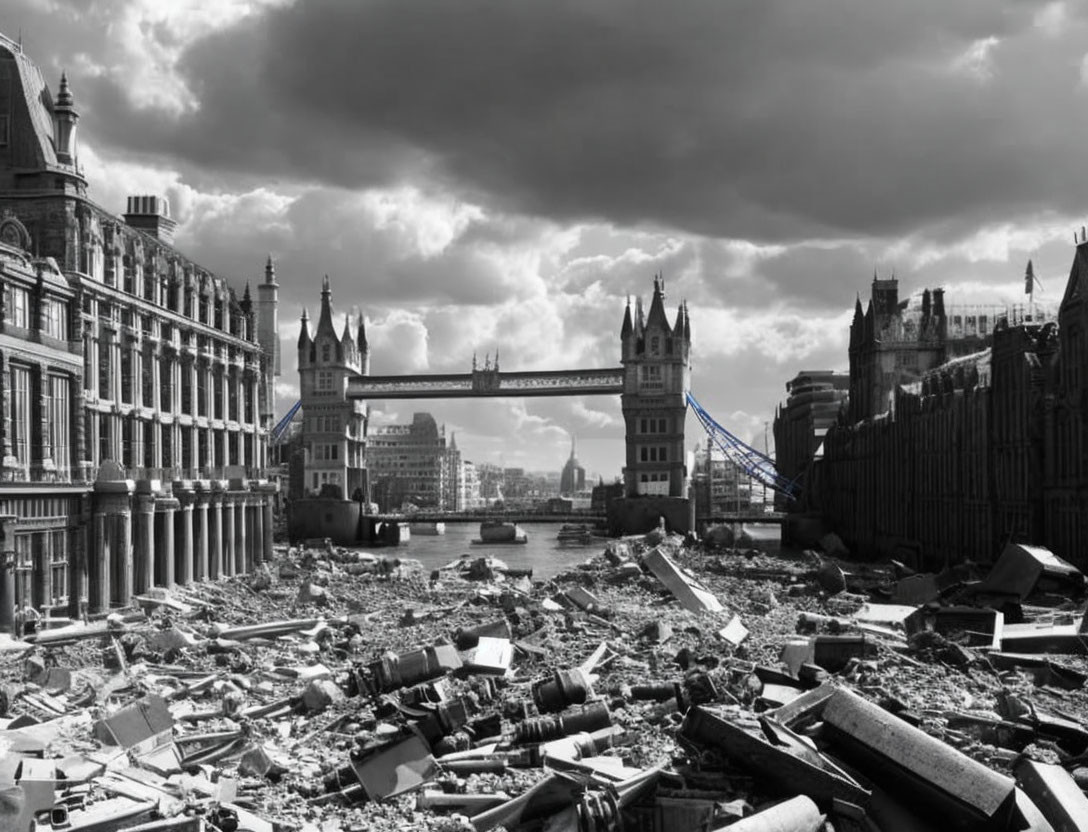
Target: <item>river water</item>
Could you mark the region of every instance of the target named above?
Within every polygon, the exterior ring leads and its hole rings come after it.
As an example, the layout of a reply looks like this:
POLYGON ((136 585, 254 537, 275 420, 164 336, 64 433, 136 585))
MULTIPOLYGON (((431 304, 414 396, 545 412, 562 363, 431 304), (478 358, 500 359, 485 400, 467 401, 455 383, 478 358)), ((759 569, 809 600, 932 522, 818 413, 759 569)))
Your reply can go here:
MULTIPOLYGON (((395 548, 362 548, 380 557, 396 554, 421 561, 426 569, 433 569, 446 565, 466 554, 473 558, 487 556, 499 558, 512 568, 533 568, 533 579, 544 580, 600 554, 607 544, 607 539, 597 539, 586 545, 560 545, 557 540, 559 523, 518 523, 529 539, 526 544, 471 544, 472 539, 479 539, 479 525, 475 523, 446 523, 446 534, 430 536, 413 534, 408 543, 395 548)), ((750 525, 745 527, 755 537, 770 544, 765 547, 776 550, 779 528, 772 525, 750 525)))

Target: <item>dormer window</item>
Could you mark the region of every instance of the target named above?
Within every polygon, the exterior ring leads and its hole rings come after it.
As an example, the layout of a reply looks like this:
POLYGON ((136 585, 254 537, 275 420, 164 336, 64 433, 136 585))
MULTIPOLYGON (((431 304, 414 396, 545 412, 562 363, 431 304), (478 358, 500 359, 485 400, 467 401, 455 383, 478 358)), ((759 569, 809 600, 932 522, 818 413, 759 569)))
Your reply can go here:
POLYGON ((326 363, 330 362, 331 358, 331 346, 327 344, 322 346, 322 361, 326 363))
POLYGON ((651 354, 656 356, 660 354, 660 336, 653 336, 651 339, 651 354))

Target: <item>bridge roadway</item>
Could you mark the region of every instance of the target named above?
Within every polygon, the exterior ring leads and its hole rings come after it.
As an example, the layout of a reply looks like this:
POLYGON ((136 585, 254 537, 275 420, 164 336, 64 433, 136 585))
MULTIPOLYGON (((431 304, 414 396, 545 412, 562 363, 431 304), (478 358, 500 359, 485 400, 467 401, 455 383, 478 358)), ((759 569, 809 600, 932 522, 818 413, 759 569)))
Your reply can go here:
POLYGON ((461 374, 429 374, 386 376, 359 376, 348 380, 347 395, 348 399, 415 399, 489 397, 528 397, 584 395, 619 395, 623 390, 624 369, 620 368, 545 371, 503 372, 488 368, 461 374))
MULTIPOLYGON (((477 523, 487 520, 499 520, 524 523, 552 523, 591 524, 605 521, 607 516, 603 513, 536 514, 530 511, 524 512, 508 512, 464 513, 418 512, 409 515, 381 515, 383 518, 414 522, 477 523)), ((760 523, 781 525, 785 515, 780 513, 770 514, 740 513, 713 516, 707 520, 713 523, 760 523)))

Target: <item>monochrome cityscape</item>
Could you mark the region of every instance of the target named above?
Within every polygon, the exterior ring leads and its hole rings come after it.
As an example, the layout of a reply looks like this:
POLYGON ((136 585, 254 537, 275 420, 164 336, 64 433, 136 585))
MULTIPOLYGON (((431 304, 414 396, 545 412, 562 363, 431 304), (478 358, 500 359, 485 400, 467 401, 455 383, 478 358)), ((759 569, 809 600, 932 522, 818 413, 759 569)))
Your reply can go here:
POLYGON ((732 832, 1085 832, 1088 822, 1088 256, 1081 136, 1088 128, 1088 8, 1071 0, 889 4, 841 0, 678 3, 449 0, 10 0, 0 11, 0 832, 732 832))

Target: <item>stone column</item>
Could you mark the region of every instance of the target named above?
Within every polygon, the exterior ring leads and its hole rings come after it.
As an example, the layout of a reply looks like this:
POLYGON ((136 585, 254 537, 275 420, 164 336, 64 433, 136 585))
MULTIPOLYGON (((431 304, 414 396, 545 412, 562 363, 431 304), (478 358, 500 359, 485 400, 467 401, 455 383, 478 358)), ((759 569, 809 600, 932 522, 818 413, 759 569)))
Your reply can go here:
POLYGON ((13 552, 0 552, 0 633, 12 634, 14 630, 15 586, 14 572, 15 568, 15 561, 13 552))
POLYGON ((236 574, 236 548, 237 544, 235 516, 236 516, 235 507, 232 497, 224 494, 222 508, 223 532, 221 539, 223 544, 223 571, 225 575, 230 576, 236 574))
POLYGON ((110 597, 110 536, 108 532, 108 515, 103 511, 96 511, 93 516, 92 527, 92 537, 90 551, 90 583, 88 597, 88 606, 92 612, 106 611, 109 607, 110 597))
POLYGON ((138 594, 143 594, 154 584, 155 564, 155 498, 151 496, 141 496, 136 499, 136 511, 134 541, 134 556, 135 570, 134 591, 138 594))
POLYGON ((264 549, 263 554, 264 560, 270 562, 273 558, 273 524, 274 520, 273 505, 273 495, 266 494, 263 509, 263 533, 264 549))
POLYGON ((251 543, 252 557, 252 562, 255 567, 261 564, 264 558, 264 535, 263 512, 263 505, 260 497, 256 497, 251 508, 251 517, 253 538, 251 543))
POLYGON ((194 512, 195 553, 194 574, 195 579, 200 580, 208 579, 209 573, 209 546, 208 523, 208 496, 203 494, 198 494, 195 499, 194 512))
POLYGON ((162 348, 160 347, 153 350, 150 356, 150 371, 152 375, 152 402, 147 405, 158 413, 161 409, 161 395, 160 391, 161 379, 161 364, 162 348))
POLYGON ((236 536, 235 566, 236 574, 244 574, 248 572, 249 559, 247 555, 247 509, 245 495, 240 495, 235 506, 236 514, 236 536))
POLYGON ((223 498, 221 494, 215 494, 211 497, 210 506, 208 545, 209 549, 209 577, 217 580, 223 573, 223 529, 222 502, 223 498))
POLYGON ((50 380, 47 365, 43 362, 39 362, 34 366, 38 378, 37 393, 37 402, 38 422, 37 431, 40 450, 40 460, 31 460, 32 467, 36 465, 44 471, 47 465, 55 470, 52 465, 54 458, 54 451, 50 439, 50 416, 48 404, 50 393, 50 380))
POLYGON ((171 499, 158 507, 157 514, 159 518, 160 532, 156 540, 155 559, 155 583, 171 590, 175 585, 174 539, 175 525, 175 511, 176 501, 171 499))
POLYGON ((120 606, 127 606, 131 603, 133 595, 133 560, 131 514, 131 510, 125 510, 114 513, 113 520, 115 546, 110 549, 116 564, 120 567, 118 574, 118 584, 114 594, 120 606))
POLYGON ((175 579, 178 584, 187 585, 193 581, 194 553, 193 516, 193 504, 191 495, 182 498, 180 509, 180 535, 177 543, 176 558, 175 579))

